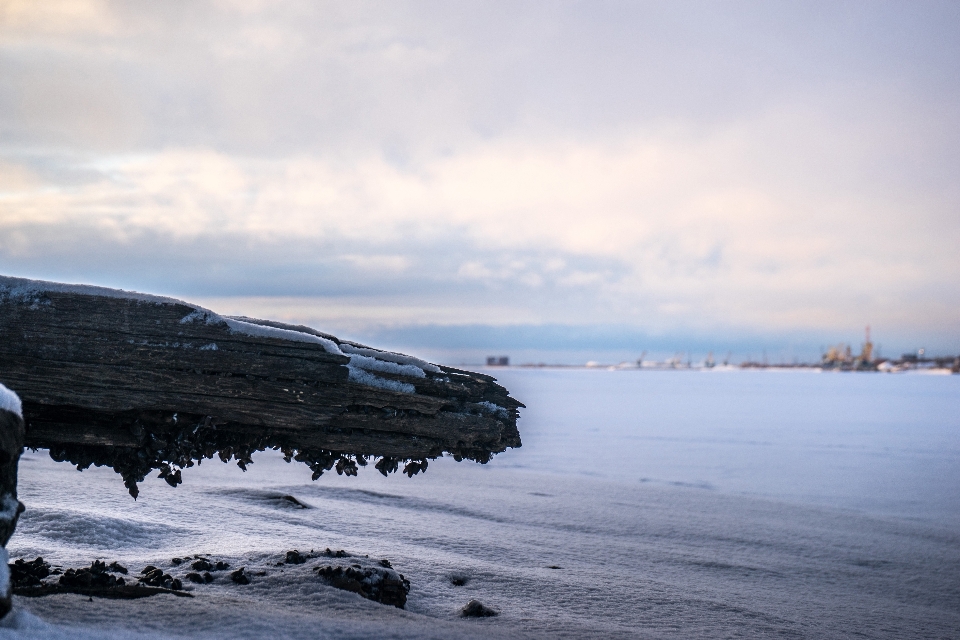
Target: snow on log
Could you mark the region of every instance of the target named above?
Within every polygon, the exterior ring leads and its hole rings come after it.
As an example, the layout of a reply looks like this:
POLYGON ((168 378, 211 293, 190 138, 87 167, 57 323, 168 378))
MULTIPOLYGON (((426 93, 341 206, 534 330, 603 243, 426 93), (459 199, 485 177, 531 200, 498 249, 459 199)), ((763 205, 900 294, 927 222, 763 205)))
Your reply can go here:
POLYGON ((5 547, 15 529, 18 519, 24 508, 17 498, 17 476, 18 462, 24 446, 24 424, 21 414, 21 402, 17 395, 0 383, 0 618, 4 617, 12 607, 10 576, 8 566, 8 557, 5 547))
POLYGON ((85 468, 92 464, 113 466, 135 498, 138 483, 154 469, 172 486, 181 482, 181 470, 214 455, 245 468, 255 451, 273 448, 312 467, 315 478, 330 469, 353 476, 370 458, 384 475, 401 467, 410 475, 426 469, 427 461, 445 454, 486 463, 493 454, 521 445, 516 423, 521 404, 490 376, 430 364, 419 359, 346 341, 307 327, 241 317, 227 317, 179 300, 98 287, 53 283, 0 276, 0 379, 20 396, 28 448, 48 448, 52 457, 85 468))

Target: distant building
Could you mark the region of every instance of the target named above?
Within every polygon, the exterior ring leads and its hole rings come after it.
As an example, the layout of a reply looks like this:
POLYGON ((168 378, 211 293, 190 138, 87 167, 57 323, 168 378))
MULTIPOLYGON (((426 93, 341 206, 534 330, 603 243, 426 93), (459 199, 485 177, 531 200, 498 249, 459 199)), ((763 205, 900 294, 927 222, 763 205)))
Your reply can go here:
POLYGON ((851 347, 842 343, 832 347, 823 356, 821 360, 821 367, 825 369, 845 370, 875 370, 881 361, 875 359, 874 346, 870 338, 870 327, 867 326, 865 332, 865 341, 862 345, 861 352, 858 356, 854 356, 851 347))
POLYGON ((488 366, 509 366, 509 357, 505 356, 488 356, 486 360, 488 366))

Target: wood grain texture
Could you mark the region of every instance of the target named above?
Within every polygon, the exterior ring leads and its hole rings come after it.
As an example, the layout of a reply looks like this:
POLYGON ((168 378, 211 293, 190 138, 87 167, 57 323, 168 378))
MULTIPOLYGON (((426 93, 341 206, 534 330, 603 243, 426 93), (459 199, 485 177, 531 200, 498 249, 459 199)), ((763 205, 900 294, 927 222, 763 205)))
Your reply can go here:
POLYGON ((424 460, 447 453, 480 461, 521 443, 516 425, 520 404, 490 376, 407 360, 397 354, 373 350, 373 358, 350 355, 363 345, 349 344, 310 328, 245 318, 243 325, 184 302, 114 291, 0 277, 0 381, 19 394, 23 402, 27 447, 55 449, 72 461, 84 446, 96 454, 94 463, 148 453, 155 469, 187 467, 199 449, 237 447, 248 460, 250 448, 279 447, 306 455, 321 469, 331 459, 362 464, 368 456, 402 460, 424 460), (181 458, 171 460, 167 450, 176 449, 181 458), (165 450, 151 442, 172 441, 165 450))

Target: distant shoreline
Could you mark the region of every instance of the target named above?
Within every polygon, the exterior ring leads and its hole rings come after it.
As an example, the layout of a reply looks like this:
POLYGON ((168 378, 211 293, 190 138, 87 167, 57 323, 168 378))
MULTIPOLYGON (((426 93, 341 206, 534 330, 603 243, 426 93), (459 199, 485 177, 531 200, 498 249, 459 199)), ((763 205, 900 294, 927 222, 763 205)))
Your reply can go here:
POLYGON ((958 374, 958 371, 943 367, 919 367, 855 369, 843 369, 810 364, 784 364, 766 365, 754 363, 747 363, 739 365, 718 365, 710 367, 695 364, 671 366, 658 364, 654 365, 638 365, 631 363, 608 364, 604 363, 567 364, 527 363, 515 365, 495 365, 460 363, 454 366, 468 368, 472 370, 505 370, 528 369, 623 371, 729 372, 738 371, 768 371, 773 372, 802 371, 812 373, 884 373, 932 375, 949 375, 958 374))

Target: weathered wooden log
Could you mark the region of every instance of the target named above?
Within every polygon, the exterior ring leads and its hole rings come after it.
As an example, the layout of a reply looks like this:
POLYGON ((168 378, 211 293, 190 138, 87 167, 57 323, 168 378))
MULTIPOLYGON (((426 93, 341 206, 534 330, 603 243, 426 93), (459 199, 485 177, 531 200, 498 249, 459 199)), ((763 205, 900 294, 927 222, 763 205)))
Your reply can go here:
POLYGON ((406 462, 404 471, 410 475, 426 469, 427 461, 445 454, 486 463, 493 454, 521 445, 516 423, 521 405, 490 376, 431 364, 415 358, 354 343, 306 327, 241 317, 224 317, 183 301, 98 287, 67 285, 0 276, 0 380, 22 398, 26 447, 47 448, 54 459, 72 462, 82 469, 92 464, 113 466, 135 498, 138 484, 152 469, 173 486, 181 481, 181 470, 214 455, 245 468, 253 452, 269 448, 282 449, 286 458, 308 463, 316 477, 331 469, 353 476, 371 457, 385 476, 406 462))

